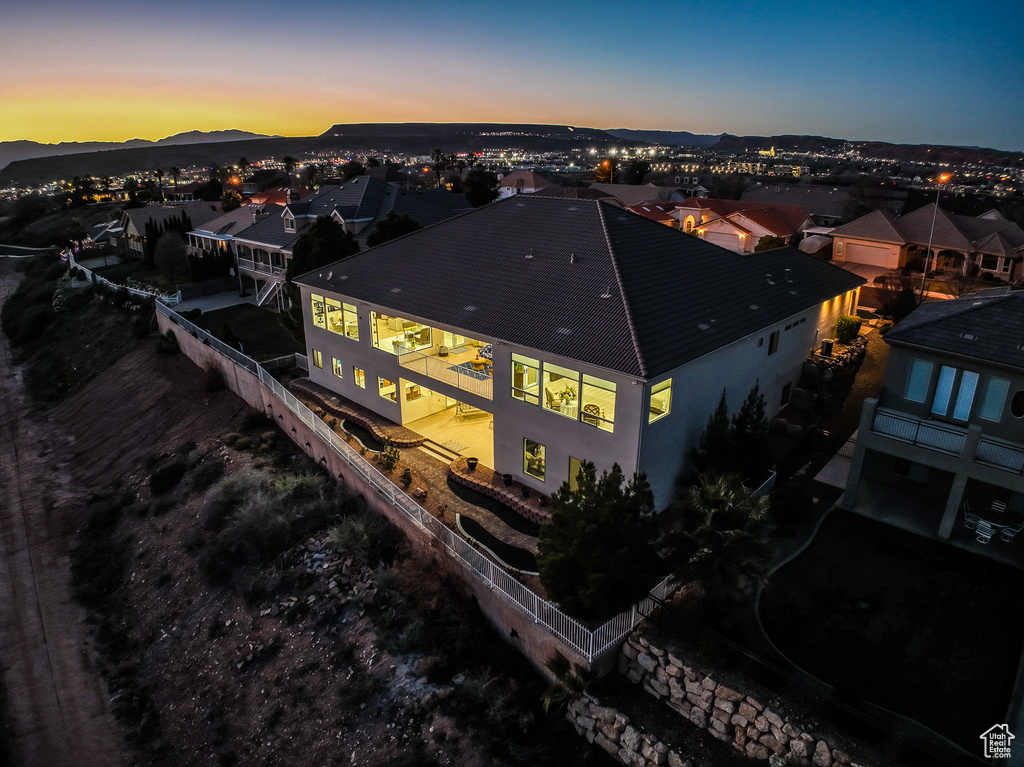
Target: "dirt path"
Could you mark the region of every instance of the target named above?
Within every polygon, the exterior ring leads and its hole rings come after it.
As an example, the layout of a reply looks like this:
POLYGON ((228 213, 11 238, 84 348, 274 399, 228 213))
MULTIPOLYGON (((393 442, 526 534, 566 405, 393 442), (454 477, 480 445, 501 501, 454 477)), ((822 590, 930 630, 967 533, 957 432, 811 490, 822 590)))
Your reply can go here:
MULTIPOLYGON (((45 425, 30 419, 6 338, 0 335, 0 669, 6 685, 9 715, 13 721, 12 763, 29 767, 103 767, 124 764, 120 740, 106 705, 107 693, 87 642, 83 611, 71 598, 67 550, 73 526, 53 503, 63 483, 48 454, 45 425)), ((5 267, 0 274, 0 304, 15 287, 16 280, 5 267)))

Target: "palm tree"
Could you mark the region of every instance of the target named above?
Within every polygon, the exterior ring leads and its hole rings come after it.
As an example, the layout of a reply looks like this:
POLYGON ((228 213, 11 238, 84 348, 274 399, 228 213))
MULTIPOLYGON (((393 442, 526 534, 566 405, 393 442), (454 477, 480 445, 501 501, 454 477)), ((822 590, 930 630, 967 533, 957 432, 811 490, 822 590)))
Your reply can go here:
POLYGON ((699 476, 697 484, 684 490, 673 505, 681 514, 672 537, 675 544, 675 573, 680 582, 697 585, 705 602, 739 601, 751 594, 757 586, 765 583, 770 554, 768 539, 771 529, 769 520, 770 498, 766 495, 753 497, 738 475, 707 472, 699 476))
POLYGON ((169 172, 173 179, 176 193, 176 187, 178 183, 178 179, 180 174, 180 169, 176 166, 172 166, 169 171, 169 172))
POLYGON ((247 171, 251 164, 246 157, 243 156, 239 158, 238 165, 242 179, 244 180, 247 171))
POLYGON ((290 155, 285 155, 281 160, 281 162, 284 166, 286 173, 290 174, 297 164, 298 161, 294 157, 290 155))
POLYGON ((164 174, 162 169, 159 168, 155 170, 155 174, 157 178, 159 187, 160 198, 163 199, 162 178, 163 180, 164 174))

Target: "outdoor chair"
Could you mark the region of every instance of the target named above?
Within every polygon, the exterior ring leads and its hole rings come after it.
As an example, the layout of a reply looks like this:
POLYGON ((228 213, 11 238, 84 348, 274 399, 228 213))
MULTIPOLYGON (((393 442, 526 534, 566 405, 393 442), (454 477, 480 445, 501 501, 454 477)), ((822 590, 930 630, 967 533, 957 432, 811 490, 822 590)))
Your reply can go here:
POLYGON ((1001 529, 1000 534, 1001 539, 1006 542, 1012 542, 1014 539, 1016 534, 1020 532, 1024 527, 1024 522, 1021 522, 1014 525, 1005 526, 1001 529))
POLYGON ((981 543, 985 544, 989 543, 995 530, 992 524, 987 521, 978 519, 977 528, 976 527, 977 536, 976 540, 981 543))
POLYGON ((976 529, 979 519, 978 515, 973 511, 969 503, 965 499, 963 503, 964 513, 964 524, 967 529, 972 530, 976 529))

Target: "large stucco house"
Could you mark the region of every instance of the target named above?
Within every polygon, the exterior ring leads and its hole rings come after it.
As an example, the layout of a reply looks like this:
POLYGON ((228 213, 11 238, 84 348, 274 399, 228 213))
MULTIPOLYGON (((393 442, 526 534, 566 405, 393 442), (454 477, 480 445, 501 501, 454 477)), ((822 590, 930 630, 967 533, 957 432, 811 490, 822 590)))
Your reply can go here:
POLYGON ((575 475, 581 460, 593 461, 601 471, 618 462, 626 473, 646 471, 660 508, 670 501, 677 476, 688 467, 690 450, 724 390, 735 407, 758 381, 772 413, 786 403, 808 353, 833 332, 837 315, 854 311, 862 279, 790 248, 743 257, 599 201, 549 199, 523 195, 501 201, 387 243, 299 277, 311 380, 377 413, 459 451, 548 495, 575 475))
POLYGON ((677 204, 672 216, 678 221, 678 228, 686 232, 691 232, 708 241, 739 253, 752 253, 758 245, 762 237, 773 237, 785 240, 791 240, 814 226, 814 221, 804 208, 797 206, 745 201, 724 200, 711 198, 690 198, 677 204))
POLYGON ((1024 514, 1024 293, 1003 288, 922 305, 885 336, 890 350, 881 397, 866 400, 842 504, 848 508, 887 509, 888 521, 945 539, 976 534, 978 516, 1011 524, 1015 514, 1024 514))

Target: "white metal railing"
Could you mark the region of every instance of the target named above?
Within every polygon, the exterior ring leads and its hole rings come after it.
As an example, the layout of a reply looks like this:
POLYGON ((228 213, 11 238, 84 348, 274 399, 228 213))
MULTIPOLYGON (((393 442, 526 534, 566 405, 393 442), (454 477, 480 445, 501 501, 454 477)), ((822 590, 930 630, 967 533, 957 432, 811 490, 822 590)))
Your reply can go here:
POLYGON ((1024 446, 984 436, 980 438, 975 458, 977 462, 1008 470, 1015 473, 1024 474, 1024 446))
POLYGON ((243 269, 261 274, 269 275, 277 277, 283 277, 286 271, 284 267, 277 266, 256 261, 253 259, 246 259, 241 257, 237 259, 238 266, 243 269))
MULTIPOLYGON (((260 381, 276 398, 302 421, 353 470, 379 491, 383 497, 427 534, 441 543, 456 562, 548 630, 562 642, 590 662, 618 643, 674 591, 675 583, 671 576, 660 582, 638 603, 592 630, 522 584, 514 574, 500 567, 428 512, 364 458, 288 390, 261 364, 214 338, 207 332, 184 319, 168 307, 158 303, 157 311, 188 332, 198 337, 236 364, 257 375, 260 381)), ((296 362, 305 357, 295 354, 296 362)))
POLYGON ((395 345, 398 349, 398 362, 401 367, 419 372, 430 378, 448 383, 456 388, 476 394, 487 399, 493 399, 493 380, 487 372, 465 369, 447 360, 410 349, 399 343, 395 345))
POLYGON ((143 297, 148 299, 152 298, 169 306, 173 306, 181 302, 181 292, 169 293, 162 293, 158 291, 141 287, 117 284, 87 268, 75 262, 73 251, 64 251, 68 257, 69 267, 80 270, 92 283, 105 285, 115 290, 123 289, 133 295, 143 297))
POLYGON ((750 495, 752 499, 757 498, 763 495, 770 495, 774 490, 777 473, 774 471, 770 471, 767 479, 757 488, 752 491, 750 495))
POLYGON ((265 282, 264 286, 258 290, 256 302, 257 306, 262 306, 276 294, 281 287, 283 283, 275 280, 270 280, 265 282))
POLYGON ((963 448, 967 431, 951 426, 940 425, 878 407, 872 426, 873 432, 951 455, 959 455, 963 448))

